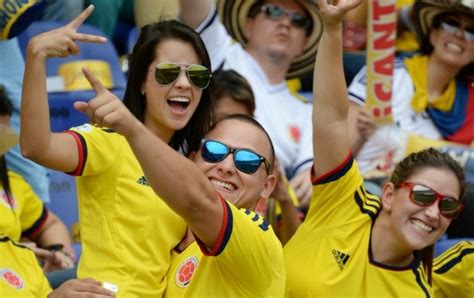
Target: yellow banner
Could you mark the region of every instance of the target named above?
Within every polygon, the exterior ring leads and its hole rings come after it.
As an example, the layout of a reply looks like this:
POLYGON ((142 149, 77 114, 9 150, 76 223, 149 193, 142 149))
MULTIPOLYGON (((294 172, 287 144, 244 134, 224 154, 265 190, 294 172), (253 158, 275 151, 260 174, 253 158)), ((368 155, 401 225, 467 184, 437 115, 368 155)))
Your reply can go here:
POLYGON ((367 50, 367 91, 366 108, 374 118, 375 122, 379 124, 385 124, 392 123, 391 99, 392 97, 392 82, 395 52, 396 34, 396 0, 369 0, 369 10, 367 50))

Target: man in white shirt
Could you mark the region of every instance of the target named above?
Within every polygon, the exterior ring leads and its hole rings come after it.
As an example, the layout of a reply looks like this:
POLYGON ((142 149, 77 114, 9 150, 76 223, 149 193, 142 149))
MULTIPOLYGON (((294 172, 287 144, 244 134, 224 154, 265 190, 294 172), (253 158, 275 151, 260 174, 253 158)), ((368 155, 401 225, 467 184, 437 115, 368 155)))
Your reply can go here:
POLYGON ((209 52, 214 70, 219 68, 234 69, 248 80, 255 94, 256 102, 255 116, 269 133, 275 146, 276 154, 280 164, 294 187, 303 207, 307 205, 311 192, 311 185, 309 173, 312 162, 312 138, 311 105, 290 92, 285 79, 298 76, 311 69, 322 28, 321 22, 316 6, 311 2, 303 0, 294 1, 282 0, 230 0, 218 2, 219 13, 224 14, 224 20, 231 20, 226 29, 219 19, 213 0, 181 0, 180 18, 186 24, 196 29, 201 35, 209 52), (240 43, 233 42, 233 38, 237 39, 240 43))

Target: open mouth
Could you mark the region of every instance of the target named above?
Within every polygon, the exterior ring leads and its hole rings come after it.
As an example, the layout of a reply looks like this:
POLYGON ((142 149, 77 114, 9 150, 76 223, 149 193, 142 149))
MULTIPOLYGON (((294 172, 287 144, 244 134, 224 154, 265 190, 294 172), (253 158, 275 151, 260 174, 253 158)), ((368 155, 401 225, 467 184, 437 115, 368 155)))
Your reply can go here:
POLYGON ((432 226, 428 225, 422 221, 417 219, 412 219, 411 221, 414 226, 419 230, 427 233, 431 233, 434 229, 432 226))
POLYGON ((186 111, 186 110, 190 104, 190 100, 188 98, 180 97, 174 97, 167 100, 167 103, 173 112, 181 113, 186 111))
POLYGON ((214 179, 211 179, 211 182, 215 185, 226 190, 231 191, 235 191, 237 188, 234 184, 214 179))

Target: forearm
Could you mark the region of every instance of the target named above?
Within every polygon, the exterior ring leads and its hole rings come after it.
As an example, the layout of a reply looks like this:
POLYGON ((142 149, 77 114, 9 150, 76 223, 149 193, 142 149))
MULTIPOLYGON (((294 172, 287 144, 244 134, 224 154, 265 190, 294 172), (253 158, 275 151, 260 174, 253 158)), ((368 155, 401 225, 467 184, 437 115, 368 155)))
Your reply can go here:
POLYGON ((40 247, 46 248, 47 247, 54 244, 59 244, 63 245, 62 251, 71 256, 75 255, 70 235, 64 223, 59 220, 55 214, 49 211, 47 219, 42 230, 39 235, 35 240, 36 244, 40 247))
POLYGON ((193 28, 197 28, 198 26, 206 17, 208 15, 211 8, 211 0, 180 0, 180 12, 179 16, 182 22, 189 26, 193 28))
POLYGON ((45 55, 35 48, 34 43, 30 43, 27 50, 27 55, 23 83, 21 107, 21 127, 20 142, 23 155, 36 161, 40 153, 49 146, 50 138, 50 134, 49 107, 47 98, 46 81, 45 55))

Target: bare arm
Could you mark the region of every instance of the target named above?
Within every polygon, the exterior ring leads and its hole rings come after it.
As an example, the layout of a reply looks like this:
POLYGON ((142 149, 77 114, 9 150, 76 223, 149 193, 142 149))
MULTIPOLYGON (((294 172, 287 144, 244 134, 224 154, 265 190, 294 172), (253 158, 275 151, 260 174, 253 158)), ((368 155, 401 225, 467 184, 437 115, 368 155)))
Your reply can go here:
POLYGON ((348 105, 347 90, 343 72, 342 55, 342 19, 345 12, 357 6, 362 0, 339 0, 336 6, 328 4, 326 0, 318 0, 320 9, 323 19, 324 29, 318 49, 314 72, 313 93, 314 91, 313 110, 313 134, 314 168, 316 175, 321 175, 333 169, 341 163, 350 151, 347 123, 348 105))
POLYGON ((206 17, 208 15, 211 8, 211 0, 180 0, 180 18, 183 23, 195 29, 206 17))
POLYGON ((41 247, 47 247, 53 244, 62 244, 64 252, 72 256, 74 255, 74 251, 72 247, 71 238, 69 233, 65 225, 53 212, 49 211, 48 216, 39 235, 36 240, 36 243, 41 247))
POLYGON ((76 143, 72 136, 62 133, 52 133, 49 120, 49 110, 46 87, 46 74, 45 61, 51 57, 65 57, 79 53, 79 48, 75 41, 96 42, 104 42, 105 38, 92 35, 77 33, 77 29, 82 23, 93 11, 92 5, 66 26, 44 33, 32 38, 28 46, 22 94, 21 111, 21 127, 20 142, 22 154, 26 157, 49 168, 68 172, 74 170, 78 162, 78 153, 76 143))
POLYGON ((224 211, 221 200, 212 184, 196 165, 189 159, 181 155, 160 139, 149 130, 137 119, 133 116, 123 103, 110 93, 91 73, 84 69, 85 75, 97 93, 97 97, 87 103, 83 102, 75 102, 76 109, 89 115, 92 122, 100 126, 106 126, 113 129, 126 137, 146 176, 148 181, 155 192, 177 213, 184 218, 195 234, 205 243, 208 248, 212 248, 216 242, 221 227, 224 211))

